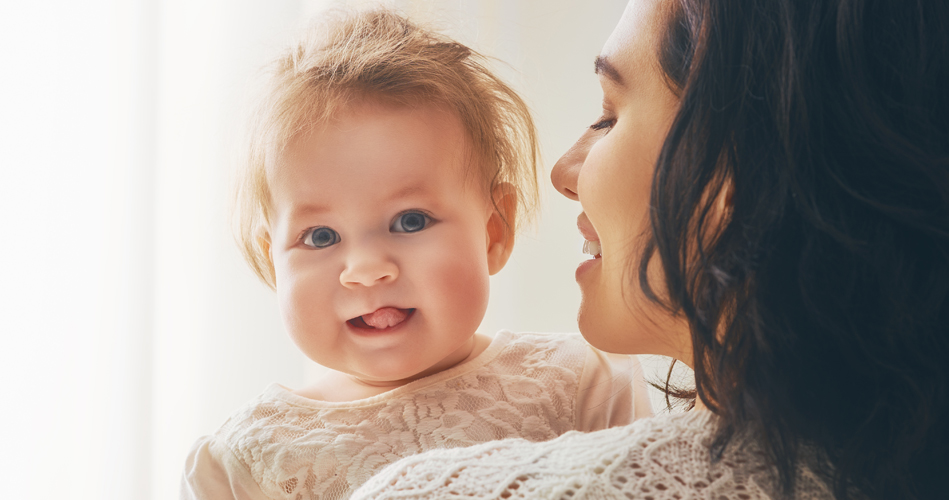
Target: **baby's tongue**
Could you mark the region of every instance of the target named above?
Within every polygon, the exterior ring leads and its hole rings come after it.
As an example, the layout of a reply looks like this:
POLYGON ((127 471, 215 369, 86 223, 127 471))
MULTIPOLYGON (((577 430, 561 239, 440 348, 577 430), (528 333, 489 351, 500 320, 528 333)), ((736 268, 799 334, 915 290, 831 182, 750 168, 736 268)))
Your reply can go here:
POLYGON ((404 321, 407 315, 405 311, 391 307, 383 307, 372 313, 368 314, 362 316, 363 321, 370 326, 377 329, 382 329, 394 326, 404 321))

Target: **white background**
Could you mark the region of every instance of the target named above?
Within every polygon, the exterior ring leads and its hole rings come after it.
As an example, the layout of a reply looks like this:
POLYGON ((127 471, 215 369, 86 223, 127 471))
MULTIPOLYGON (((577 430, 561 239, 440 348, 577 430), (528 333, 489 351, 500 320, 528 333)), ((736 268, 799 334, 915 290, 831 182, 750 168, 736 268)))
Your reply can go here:
MULTIPOLYGON (((244 101, 259 68, 296 35, 311 16, 328 7, 370 3, 323 0, 56 0, 36 2, 4 2, 0 9, 0 239, 0 379, 3 388, 0 415, 0 497, 12 499, 175 499, 184 458, 194 438, 213 431, 231 411, 274 381, 297 388, 317 371, 291 344, 280 325, 273 293, 260 283, 240 259, 230 231, 228 215, 236 135, 244 101)), ((389 3, 503 62, 495 67, 528 101, 538 122, 546 172, 586 126, 598 118, 600 94, 592 61, 622 12, 626 0, 579 1, 555 0, 405 0, 389 3)), ((551 189, 545 172, 541 222, 520 237, 508 267, 492 280, 492 299, 481 330, 575 331, 579 293, 572 275, 582 257, 575 220, 580 208, 551 189)))

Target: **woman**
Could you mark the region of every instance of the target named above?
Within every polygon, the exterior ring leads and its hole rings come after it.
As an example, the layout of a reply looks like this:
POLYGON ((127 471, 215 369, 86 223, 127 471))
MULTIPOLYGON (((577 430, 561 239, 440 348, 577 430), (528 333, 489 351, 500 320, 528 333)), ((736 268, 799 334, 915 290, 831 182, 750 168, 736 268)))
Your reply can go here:
POLYGON ((583 297, 579 315, 580 329, 591 344, 610 352, 667 354, 695 368, 696 410, 639 421, 627 427, 586 434, 570 434, 546 443, 503 441, 460 450, 444 450, 402 460, 375 478, 353 498, 933 498, 946 497, 941 476, 949 467, 949 372, 949 6, 945 2, 816 0, 632 0, 595 64, 604 93, 603 114, 557 164, 551 176, 558 190, 584 207, 578 225, 595 257, 576 270, 583 297))

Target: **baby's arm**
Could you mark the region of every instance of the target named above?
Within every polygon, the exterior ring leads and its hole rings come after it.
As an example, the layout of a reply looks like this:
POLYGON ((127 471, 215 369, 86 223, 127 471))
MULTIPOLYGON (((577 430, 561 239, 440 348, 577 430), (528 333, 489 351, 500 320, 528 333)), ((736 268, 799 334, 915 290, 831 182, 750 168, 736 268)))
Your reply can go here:
POLYGON ((217 444, 212 436, 205 436, 197 441, 189 455, 182 478, 180 496, 180 500, 270 500, 262 492, 244 465, 237 460, 229 450, 217 444))
POLYGON ((653 415, 640 364, 636 356, 609 354, 590 346, 587 353, 585 363, 578 390, 576 406, 576 430, 585 431, 593 431, 628 424, 636 419, 653 415))

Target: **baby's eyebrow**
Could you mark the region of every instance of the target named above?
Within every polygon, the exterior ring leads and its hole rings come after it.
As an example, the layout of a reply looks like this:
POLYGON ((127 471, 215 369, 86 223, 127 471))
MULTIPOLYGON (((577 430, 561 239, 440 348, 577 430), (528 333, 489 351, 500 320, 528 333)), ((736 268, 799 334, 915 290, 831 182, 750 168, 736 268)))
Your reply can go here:
MULTIPOLYGON (((317 203, 302 203, 294 206, 290 212, 292 217, 297 217, 318 215, 332 211, 330 206, 317 203)), ((396 200, 427 192, 424 186, 413 183, 396 190, 386 197, 390 200, 396 200)))
POLYGON ((329 207, 325 205, 322 205, 305 203, 305 204, 296 205, 291 212, 292 216, 309 215, 316 215, 330 211, 329 207))
POLYGON ((398 199, 407 197, 424 192, 425 190, 421 185, 413 183, 405 186, 393 192, 389 197, 389 199, 398 199))

